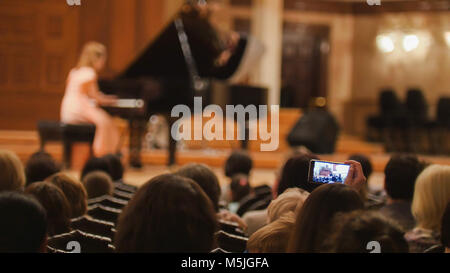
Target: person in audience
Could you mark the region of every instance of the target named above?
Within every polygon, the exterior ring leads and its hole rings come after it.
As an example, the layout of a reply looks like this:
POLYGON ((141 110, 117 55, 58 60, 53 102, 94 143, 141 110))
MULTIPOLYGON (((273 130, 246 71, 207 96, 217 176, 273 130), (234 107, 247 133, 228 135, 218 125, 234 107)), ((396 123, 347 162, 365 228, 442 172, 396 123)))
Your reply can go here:
POLYGON ((354 210, 363 209, 364 205, 362 199, 357 190, 347 185, 334 183, 323 185, 314 190, 305 201, 302 208, 297 215, 295 226, 291 235, 288 248, 288 252, 293 253, 309 253, 320 252, 324 237, 331 232, 330 227, 331 222, 334 215, 339 212, 349 212, 354 210))
POLYGON ((119 181, 123 179, 124 171, 124 167, 121 161, 121 158, 116 154, 109 154, 102 157, 107 160, 109 164, 111 170, 109 174, 114 182, 119 181))
POLYGON ((239 150, 237 150, 232 152, 230 156, 227 159, 224 166, 225 176, 229 177, 230 178, 237 174, 243 174, 249 176, 251 171, 253 167, 253 161, 249 154, 245 151, 239 150))
POLYGON ((0 193, 0 213, 2 220, 0 227, 0 253, 45 253, 47 245, 47 221, 45 209, 32 197, 19 192, 10 192, 6 191, 0 193))
POLYGON ((416 227, 405 235, 410 247, 410 252, 416 253, 424 251, 433 246, 440 244, 440 235, 442 219, 446 206, 450 199, 450 166, 438 165, 430 165, 422 171, 416 180, 412 204, 412 213, 416 221, 416 227))
POLYGON ((82 216, 87 213, 87 193, 82 183, 73 177, 65 173, 60 172, 49 177, 45 181, 53 184, 59 188, 64 194, 69 202, 70 208, 70 218, 74 218, 82 216))
POLYGON ((275 221, 279 218, 288 213, 297 213, 301 208, 309 193, 301 189, 297 188, 288 189, 275 199, 271 201, 271 202, 266 210, 257 211, 249 212, 243 215, 243 221, 247 224, 246 234, 251 237, 256 231, 260 229, 266 225, 271 223, 275 221))
POLYGON ((205 164, 192 163, 184 166, 179 169, 175 174, 184 177, 191 179, 197 183, 211 200, 214 208, 217 213, 218 219, 237 223, 244 231, 247 227, 243 220, 237 215, 226 210, 219 210, 219 199, 221 191, 220 185, 217 177, 213 171, 205 164))
POLYGON ((94 171, 102 171, 106 173, 112 177, 113 175, 112 166, 111 168, 110 160, 106 157, 90 157, 86 162, 82 169, 80 177, 82 181, 84 180, 85 176, 94 171))
POLYGON ((27 186, 33 183, 38 182, 44 181, 48 177, 56 173, 60 172, 61 168, 57 162, 53 159, 51 155, 43 151, 39 151, 31 155, 27 162, 25 166, 26 182, 27 186))
POLYGON ((184 177, 189 178, 199 184, 202 189, 211 200, 215 210, 217 213, 219 210, 219 199, 221 192, 219 181, 217 177, 213 171, 205 164, 192 163, 184 166, 179 169, 175 174, 184 177))
POLYGON ((165 174, 153 178, 140 187, 123 211, 119 218, 116 235, 114 241, 117 252, 155 252, 162 253, 173 252, 184 253, 209 252, 216 247, 214 235, 218 227, 214 208, 211 201, 199 185, 191 179, 171 174, 165 174))
MULTIPOLYGON (((234 150, 229 156, 226 160, 224 166, 224 170, 225 176, 231 179, 236 175, 245 175, 249 178, 251 170, 253 166, 253 161, 250 156, 246 151, 240 150, 234 150)), ((221 188, 222 195, 220 196, 220 200, 225 203, 229 203, 232 202, 230 199, 231 194, 229 186, 227 184, 221 188)))
POLYGON ((378 253, 408 253, 408 244, 404 238, 404 233, 399 225, 390 219, 375 211, 369 211, 359 210, 347 213, 337 213, 334 218, 330 229, 331 233, 325 241, 323 249, 324 252, 341 253, 366 253, 374 251, 378 253), (370 242, 376 242, 373 247, 370 242))
POLYGON ((25 185, 25 175, 23 166, 20 160, 17 155, 12 152, 5 150, 0 150, 0 192, 5 191, 22 191, 25 185))
POLYGON ((293 229, 295 222, 295 214, 291 212, 284 215, 275 221, 268 224, 255 232, 249 239, 247 243, 247 248, 248 252, 253 253, 285 253, 290 236, 291 230, 293 229))
POLYGON ((101 156, 111 153, 115 153, 120 149, 118 148, 120 136, 119 131, 110 115, 97 105, 110 105, 116 103, 117 99, 116 96, 108 95, 103 94, 99 89, 97 82, 97 73, 103 69, 106 61, 106 49, 104 45, 96 42, 89 42, 84 46, 76 68, 71 70, 68 76, 66 88, 63 100, 61 106, 61 121, 68 124, 91 123, 95 124, 96 130, 93 145, 94 155, 101 156))
POLYGON ((441 231, 441 242, 443 247, 445 247, 445 253, 450 253, 450 200, 447 204, 444 214, 442 218, 441 231))
POLYGON ((393 155, 387 164, 384 171, 385 175, 384 186, 386 192, 388 196, 387 204, 379 210, 383 215, 398 222, 405 232, 411 230, 415 225, 415 221, 411 211, 411 202, 413 197, 416 178, 422 170, 422 165, 416 156, 399 154, 397 155, 393 155))
POLYGON ((252 189, 247 175, 243 174, 237 174, 232 177, 231 182, 229 186, 230 198, 229 198, 231 202, 239 202, 245 197, 251 193, 252 189))
MULTIPOLYGON (((281 174, 273 188, 274 198, 275 199, 285 191, 290 188, 299 188, 304 190, 310 192, 319 186, 319 184, 315 184, 308 182, 308 176, 310 160, 318 158, 314 155, 301 152, 296 152, 290 157, 289 157, 281 169, 281 174)), ((248 227, 247 232, 249 236, 258 229, 267 224, 267 210, 248 211, 242 218, 248 227)))
POLYGON ((90 199, 106 195, 113 195, 114 186, 111 177, 106 173, 102 171, 93 171, 86 175, 82 181, 85 188, 87 192, 88 199, 90 199))
POLYGON ((308 198, 309 194, 308 192, 298 188, 289 188, 277 198, 271 202, 267 210, 267 219, 268 223, 274 222, 279 218, 288 213, 292 212, 296 215, 302 207, 307 198, 308 198))
POLYGON ((69 202, 62 191, 56 186, 48 182, 37 182, 30 185, 25 189, 25 193, 29 194, 35 197, 44 208, 46 212, 47 216, 47 232, 49 236, 65 233, 70 231, 70 207, 69 202))
POLYGON ((282 168, 280 178, 277 185, 275 187, 276 192, 276 196, 282 194, 286 189, 295 187, 300 188, 308 192, 311 192, 321 184, 308 183, 308 179, 309 167, 311 159, 318 159, 318 157, 314 155, 308 154, 295 154, 287 160, 282 168))

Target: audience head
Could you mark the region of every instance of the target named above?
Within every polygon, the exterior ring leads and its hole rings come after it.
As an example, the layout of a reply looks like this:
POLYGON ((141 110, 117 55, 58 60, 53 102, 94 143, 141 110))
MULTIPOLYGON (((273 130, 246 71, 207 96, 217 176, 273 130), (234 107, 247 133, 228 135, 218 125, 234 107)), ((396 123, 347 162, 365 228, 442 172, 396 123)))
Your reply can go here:
POLYGON ((105 159, 109 162, 110 169, 111 169, 110 173, 109 173, 113 181, 117 181, 123 179, 124 171, 124 167, 119 156, 115 154, 109 154, 102 157, 105 159))
POLYGON ((405 239, 403 231, 397 224, 375 211, 367 211, 360 210, 347 213, 338 213, 334 218, 330 234, 326 240, 324 251, 338 253, 367 253, 374 249, 368 247, 368 243, 374 241, 379 243, 381 248, 381 253, 408 253, 408 244, 405 239))
POLYGON ((320 251, 321 246, 326 235, 330 232, 329 227, 334 215, 339 212, 349 212, 354 210, 363 209, 364 205, 362 199, 356 190, 344 184, 328 184, 322 185, 312 192, 306 200, 298 214, 291 238, 288 251, 296 253, 313 252, 320 251))
POLYGON ((251 253, 285 253, 290 236, 291 231, 294 226, 295 222, 295 216, 292 212, 291 214, 286 214, 280 218, 273 222, 272 222, 258 230, 250 237, 247 243, 247 250, 251 253))
POLYGON ((94 171, 101 171, 105 172, 111 176, 112 178, 110 160, 104 157, 91 157, 85 164, 81 172, 81 180, 83 181, 86 175, 94 171))
POLYGON ((214 207, 215 211, 219 211, 219 201, 221 190, 219 182, 217 177, 211 169, 207 165, 203 164, 192 163, 184 166, 179 169, 175 174, 184 177, 189 178, 196 182, 202 189, 210 199, 214 207))
POLYGON ((274 200, 269 204, 267 214, 269 223, 273 222, 279 218, 287 213, 292 212, 296 215, 299 211, 303 205, 305 201, 309 195, 309 193, 301 189, 297 188, 290 188, 280 195, 274 200))
POLYGON ((441 231, 441 240, 442 244, 446 249, 446 253, 450 253, 450 200, 447 204, 444 214, 442 218, 441 231))
POLYGON ((47 224, 46 213, 43 207, 33 198, 22 193, 16 192, 2 192, 0 195, 0 214, 2 218, 2 223, 0 226, 0 252, 5 253, 27 253, 46 252, 47 230, 47 224))
POLYGON ((225 171, 225 175, 230 178, 237 174, 244 174, 248 176, 250 175, 250 172, 253 166, 253 161, 248 153, 244 151, 240 150, 237 150, 232 152, 230 156, 227 159, 225 163, 224 169, 225 171))
POLYGON ((70 208, 70 218, 74 218, 79 217, 83 215, 87 212, 87 194, 85 189, 82 183, 76 179, 69 175, 64 173, 57 173, 46 179, 46 182, 50 182, 59 188, 64 194, 69 202, 70 208))
POLYGON ((33 154, 28 160, 25 167, 26 181, 26 185, 29 185, 35 182, 39 182, 43 181, 48 177, 54 174, 60 172, 61 168, 51 156, 51 155, 43 151, 40 151, 33 154))
POLYGON ((5 150, 0 150, 0 191, 22 191, 25 184, 25 175, 23 166, 19 158, 12 152, 5 150))
POLYGON ((360 163, 362 167, 364 175, 368 180, 369 178, 369 177, 372 173, 373 167, 372 169, 372 164, 370 160, 366 155, 360 154, 355 154, 351 156, 350 156, 348 160, 352 160, 356 161, 360 163))
POLYGON ((422 164, 415 155, 409 155, 399 154, 391 157, 385 168, 385 189, 389 197, 394 200, 402 200, 411 201, 414 193, 414 188, 416 179, 422 169, 422 164))
POLYGON ((450 166, 438 165, 432 165, 428 167, 417 177, 412 205, 412 213, 415 218, 418 227, 439 232, 441 228, 441 222, 446 206, 450 199, 450 166))
POLYGON ((284 165, 282 169, 280 179, 278 183, 277 194, 278 195, 282 194, 286 189, 296 187, 311 192, 320 185, 313 184, 308 182, 309 163, 313 159, 318 159, 315 155, 303 154, 298 154, 289 158, 284 165))
POLYGON ((250 183, 248 179, 248 176, 243 174, 237 174, 232 177, 230 185, 231 202, 238 202, 251 193, 252 187, 251 189, 250 183))
POLYGON ((98 197, 106 195, 112 195, 114 189, 114 185, 112 181, 110 176, 106 173, 101 171, 94 171, 87 174, 82 181, 86 190, 89 199, 98 197))
POLYGON ((214 234, 217 227, 216 216, 211 201, 196 182, 190 179, 171 174, 166 174, 155 177, 140 187, 123 211, 119 219, 115 241, 116 251, 121 252, 208 252, 214 248, 214 234))
POLYGON ((38 182, 30 185, 26 188, 25 193, 29 194, 35 197, 44 208, 46 212, 47 216, 47 232, 49 236, 60 234, 70 231, 70 206, 68 201, 63 192, 56 186, 50 183, 46 182, 38 182))

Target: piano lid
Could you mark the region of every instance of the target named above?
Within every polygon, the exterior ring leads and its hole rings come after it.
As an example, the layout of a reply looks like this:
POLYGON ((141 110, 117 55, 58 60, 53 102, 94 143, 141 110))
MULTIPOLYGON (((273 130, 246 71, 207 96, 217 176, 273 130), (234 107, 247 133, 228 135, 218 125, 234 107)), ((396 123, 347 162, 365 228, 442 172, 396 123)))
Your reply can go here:
MULTIPOLYGON (((241 63, 245 55, 249 55, 247 51, 248 42, 247 37, 241 36, 240 37, 226 62, 219 64, 218 60, 220 59, 225 51, 229 50, 225 42, 220 39, 218 32, 210 22, 209 18, 210 14, 199 8, 196 4, 186 3, 177 14, 174 18, 165 28, 119 76, 119 78, 142 78, 146 77, 161 78, 184 78, 192 80, 193 77, 222 79, 224 80, 233 77, 235 83, 237 78, 236 74, 241 75, 252 66, 246 62, 243 69, 241 63)), ((251 59, 255 60, 262 55, 262 44, 259 47, 259 53, 253 54, 251 59)))

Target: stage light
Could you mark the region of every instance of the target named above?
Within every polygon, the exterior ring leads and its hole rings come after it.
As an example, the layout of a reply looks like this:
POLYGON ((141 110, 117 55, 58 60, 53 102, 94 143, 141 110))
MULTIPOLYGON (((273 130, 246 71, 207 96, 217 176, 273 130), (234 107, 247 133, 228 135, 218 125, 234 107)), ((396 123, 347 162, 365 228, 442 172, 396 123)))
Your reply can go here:
POLYGON ((445 31, 444 34, 444 38, 447 45, 448 46, 450 47, 450 31, 445 31))
POLYGON ((403 37, 403 49, 407 52, 409 52, 419 47, 419 39, 417 36, 417 35, 412 34, 408 34, 403 37))
POLYGON ((386 35, 378 35, 376 39, 376 43, 378 48, 381 52, 388 53, 394 51, 395 47, 392 38, 386 35))

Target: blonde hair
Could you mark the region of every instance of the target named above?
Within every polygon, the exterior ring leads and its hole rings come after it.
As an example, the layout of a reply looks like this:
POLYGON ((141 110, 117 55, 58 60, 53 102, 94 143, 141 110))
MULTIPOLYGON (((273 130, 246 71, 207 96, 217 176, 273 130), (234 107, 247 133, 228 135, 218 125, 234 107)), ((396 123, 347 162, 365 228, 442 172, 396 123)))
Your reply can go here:
POLYGON ((294 212, 288 212, 281 217, 275 221, 265 226, 254 233, 249 239, 247 243, 247 250, 251 253, 285 253, 290 236, 291 231, 295 224, 295 216, 294 212))
POLYGON ((23 190, 25 183, 25 177, 24 168, 20 160, 17 155, 12 152, 5 150, 0 150, 0 191, 12 191, 23 190))
POLYGON ((440 231, 441 225, 441 219, 444 213, 447 204, 450 200, 450 166, 436 165, 432 165, 428 167, 417 177, 415 187, 411 211, 416 220, 418 227, 436 231, 440 231))
POLYGON ((96 42, 89 42, 84 45, 84 46, 78 62, 77 67, 78 68, 86 66, 94 68, 94 63, 103 57, 106 57, 106 48, 103 44, 96 42))
POLYGON ((268 208, 268 223, 273 222, 285 214, 289 212, 298 212, 309 195, 309 193, 305 191, 298 188, 292 188, 288 189, 271 202, 268 208))

